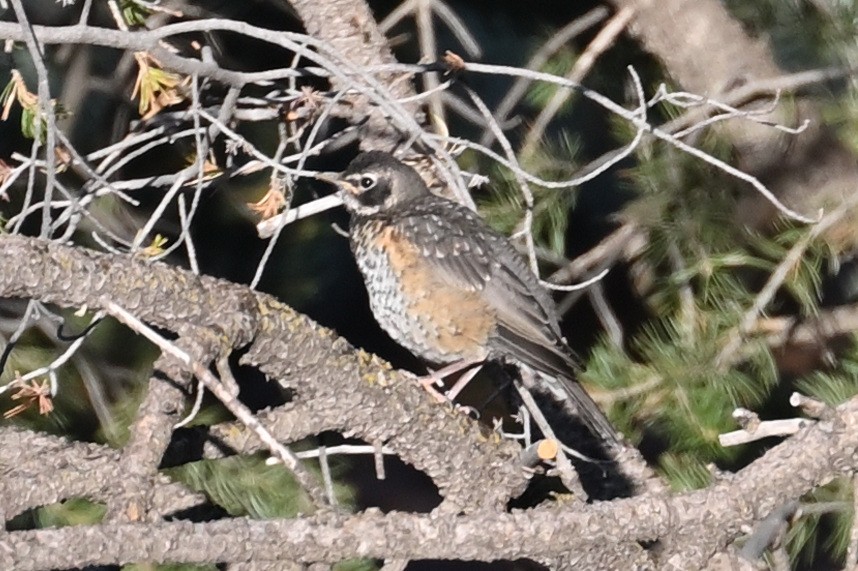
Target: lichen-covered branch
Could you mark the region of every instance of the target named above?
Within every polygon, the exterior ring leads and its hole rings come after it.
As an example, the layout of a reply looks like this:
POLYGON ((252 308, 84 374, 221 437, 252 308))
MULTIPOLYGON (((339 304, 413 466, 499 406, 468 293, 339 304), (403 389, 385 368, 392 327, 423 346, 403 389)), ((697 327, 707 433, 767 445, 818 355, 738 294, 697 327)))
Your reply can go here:
POLYGON ((188 325, 205 329, 224 339, 223 347, 249 347, 243 359, 270 377, 296 389, 298 403, 313 399, 315 417, 306 421, 316 426, 320 417, 347 433, 371 442, 382 441, 395 450, 405 461, 426 472, 439 487, 447 508, 457 511, 492 506, 499 509, 527 483, 517 463, 518 451, 514 444, 483 436, 478 425, 449 408, 436 405, 417 385, 375 357, 357 351, 335 335, 271 297, 242 286, 161 264, 94 252, 17 236, 0 236, 0 296, 34 298, 66 307, 101 308, 107 298, 122 305, 143 321, 174 332, 188 325))
MULTIPOLYGON (((284 559, 305 562, 335 562, 350 557, 483 560, 575 556, 576 563, 591 568, 628 568, 630 552, 621 545, 658 539, 663 547, 659 568, 698 569, 742 533, 743 527, 768 515, 773 509, 836 476, 851 472, 858 466, 858 399, 854 399, 839 407, 835 419, 818 423, 776 447, 746 469, 703 490, 680 494, 658 493, 590 505, 566 502, 507 514, 484 508, 468 515, 381 513, 375 510, 353 515, 327 515, 289 520, 260 521, 233 519, 206 523, 164 522, 141 524, 108 524, 10 533, 0 538, 0 566, 22 570, 70 567, 132 560, 201 562, 254 560, 265 561, 284 559), (53 549, 32 549, 36 545, 50 545, 53 549)), ((89 457, 73 460, 80 465, 88 465, 95 480, 112 468, 90 450, 89 457)), ((62 442, 52 437, 40 437, 44 442, 32 441, 36 448, 53 447, 62 442)), ((9 473, 6 450, 2 453, 4 474, 9 473)), ((5 477, 1 491, 10 490, 5 477)))

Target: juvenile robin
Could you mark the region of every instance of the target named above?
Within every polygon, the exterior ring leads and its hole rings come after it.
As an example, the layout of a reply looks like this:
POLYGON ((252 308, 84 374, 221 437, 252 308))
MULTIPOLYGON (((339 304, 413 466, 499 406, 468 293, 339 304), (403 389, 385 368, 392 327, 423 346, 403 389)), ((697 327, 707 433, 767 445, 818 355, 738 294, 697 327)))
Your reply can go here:
POLYGON ((492 230, 477 214, 465 207, 431 193, 418 173, 386 152, 373 151, 359 154, 336 180, 351 218, 350 244, 368 291, 371 308, 378 323, 394 340, 429 363, 451 369, 463 369, 488 360, 508 360, 533 368, 541 385, 556 397, 568 399, 589 429, 602 440, 612 444, 620 441, 615 431, 598 407, 572 376, 579 367, 561 335, 555 305, 525 261, 504 236, 492 230))

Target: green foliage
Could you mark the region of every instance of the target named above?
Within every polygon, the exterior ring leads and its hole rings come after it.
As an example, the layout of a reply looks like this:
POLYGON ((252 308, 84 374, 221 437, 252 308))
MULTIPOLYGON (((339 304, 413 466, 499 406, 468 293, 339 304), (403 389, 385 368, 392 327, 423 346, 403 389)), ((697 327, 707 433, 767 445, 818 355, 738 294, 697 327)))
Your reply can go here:
POLYGON ((670 484, 675 491, 689 491, 705 487, 711 482, 711 473, 700 459, 688 454, 678 454, 668 453, 661 457, 659 463, 660 473, 670 484))
MULTIPOLYGON (((811 227, 784 223, 764 234, 751 232, 735 222, 741 188, 735 180, 656 142, 638 148, 639 164, 624 173, 627 182, 639 197, 625 208, 624 216, 646 229, 649 239, 639 263, 650 269, 651 285, 641 293, 651 315, 620 349, 605 338, 592 351, 584 380, 603 389, 602 402, 610 403, 611 415, 622 431, 636 439, 648 438, 665 446, 657 460, 660 471, 676 490, 696 489, 710 483, 709 462, 737 462, 745 452, 740 448, 721 448, 717 436, 736 428, 730 414, 737 405, 764 412, 781 380, 765 338, 739 329, 744 317, 757 300, 761 288, 777 272, 784 272, 776 295, 759 315, 784 313, 809 315, 817 312, 826 262, 840 253, 837 245, 820 238, 810 239, 811 227), (721 354, 735 338, 742 339, 735 352, 721 354), (800 254, 790 267, 784 263, 794 253, 800 254)), ((808 508, 790 531, 789 548, 795 562, 813 563, 817 550, 824 549, 827 557, 843 558, 848 540, 851 516, 851 487, 836 483, 810 494, 808 508)), ((853 350, 833 371, 815 373, 797 384, 800 390, 834 405, 858 393, 858 350, 853 350)), ((707 134, 695 141, 695 146, 729 162, 728 149, 714 136, 707 134)), ((628 140, 635 133, 627 126, 616 126, 619 140, 628 140)))
MULTIPOLYGON (((763 308, 763 314, 807 315, 817 311, 826 261, 841 250, 827 238, 808 241, 809 227, 785 224, 763 234, 746 231, 736 217, 739 198, 754 190, 735 179, 661 143, 645 140, 635 151, 636 164, 619 173, 623 185, 637 197, 621 214, 644 230, 649 240, 636 264, 648 270, 649 285, 635 291, 648 314, 626 329, 622 348, 603 338, 592 349, 584 381, 597 388, 618 428, 636 440, 655 442, 654 463, 675 490, 692 490, 711 483, 710 462, 741 463, 754 455, 754 447, 723 449, 716 436, 736 428, 730 414, 737 405, 751 408, 767 418, 767 404, 783 405, 785 388, 764 338, 738 328, 762 287, 791 251, 802 248, 798 263, 789 269, 773 301, 763 308), (735 339, 742 339, 738 349, 724 356, 723 351, 735 339)), ((848 1, 726 0, 728 4, 753 32, 773 40, 780 63, 790 70, 858 62, 855 34, 858 4, 848 1)), ((231 514, 261 518, 286 517, 313 510, 282 465, 267 466, 261 456, 200 461, 166 473, 200 491, 231 514)), ((786 539, 796 565, 813 566, 823 549, 826 559, 842 560, 851 523, 852 484, 843 478, 809 494, 786 539)), ((533 185, 533 234, 538 246, 562 255, 570 238, 569 215, 578 195, 574 189, 552 190, 533 185)), ((479 198, 481 210, 495 227, 508 234, 519 230, 527 208, 515 177, 506 169, 477 161, 472 170, 490 175, 496 186, 479 198)), ((576 174, 581 143, 575 125, 564 124, 523 160, 525 170, 552 181, 576 174)), ((809 374, 794 384, 799 391, 834 405, 858 393, 858 343, 830 369, 809 374)), ((149 115, 181 98, 180 78, 164 70, 151 56, 140 55, 141 114, 149 115)), ((274 272, 303 263, 299 270, 273 279, 303 302, 318 294, 318 268, 306 265, 317 257, 329 272, 328 248, 311 248, 313 256, 302 250, 274 272)), ((827 119, 837 125, 841 137, 858 153, 858 91, 847 81, 846 92, 824 104, 827 119)), ((35 97, 20 80, 9 83, 2 97, 4 107, 22 107, 21 129, 27 137, 44 137, 44 123, 35 97)), ((61 397, 49 430, 60 431, 89 405, 72 366, 61 370, 61 397)), ((79 499, 33 511, 40 526, 99 521, 104 508, 79 499)), ((50 362, 59 351, 39 335, 26 336, 14 353, 6 372, 31 370, 50 362)), ((690 144, 733 165, 732 149, 709 128, 684 139, 690 144)), ((130 425, 141 393, 128 391, 112 404, 117 428, 130 425)), ((151 11, 144 1, 120 0, 121 17, 131 26, 143 26, 151 11)), ((555 54, 542 70, 565 76, 577 61, 577 48, 567 46, 555 54)), ((525 99, 531 117, 550 101, 558 87, 535 82, 525 99)), ((104 354, 115 353, 114 328, 100 326, 86 343, 105 346, 104 354)), ((634 127, 617 118, 610 133, 616 146, 629 143, 635 135, 634 127)), ((686 110, 665 104, 650 112, 652 122, 679 117, 686 110)), ((307 222, 294 226, 291 234, 307 241, 327 225, 307 222)), ((220 406, 205 407, 194 422, 207 425, 225 417, 220 406)), ((125 439, 124 428, 95 435, 117 445, 125 439)), ((568 124, 576 97, 574 93, 558 114, 568 124)), ((373 569, 369 561, 341 563, 340 569, 373 569)), ((593 68, 594 82, 611 73, 600 69, 610 53, 593 68)), ((157 566, 161 570, 214 569, 210 566, 157 566)), ((339 501, 350 504, 350 490, 337 486, 339 501)), ((34 424, 47 421, 28 411, 22 421, 34 424)), ((492 40, 507 44, 515 34, 496 34, 492 40)), ((151 361, 151 355, 132 364, 144 371, 151 361)), ((156 568, 133 564, 125 568, 137 571, 156 568)), ((661 78, 648 79, 648 95, 661 78)), ((142 390, 148 369, 136 385, 142 390)))
MULTIPOLYGON (((575 206, 577 192, 573 189, 548 189, 534 185, 530 185, 533 196, 533 217, 532 234, 537 245, 544 247, 559 255, 565 252, 569 212, 575 206)), ((520 229, 527 208, 518 182, 510 171, 493 164, 496 173, 490 178, 494 184, 490 195, 480 200, 479 207, 482 214, 496 229, 508 235, 520 229)), ((544 148, 532 155, 522 166, 527 171, 548 180, 563 180, 572 177, 579 166, 575 159, 579 145, 571 134, 563 133, 558 145, 544 148)))
MULTIPOLYGON (((295 483, 289 472, 281 465, 267 465, 264 456, 243 456, 216 460, 205 460, 166 471, 170 476, 203 493, 233 516, 249 516, 255 518, 295 517, 299 513, 309 513, 315 510, 306 495, 295 483)), ((352 501, 347 488, 337 486, 335 490, 339 503, 347 505, 352 501)))
POLYGON ((122 16, 127 25, 132 26, 143 26, 152 12, 150 8, 143 4, 134 0, 120 0, 119 5, 122 16))
POLYGON ((78 498, 39 508, 37 517, 38 527, 45 528, 78 525, 90 525, 100 522, 106 512, 106 507, 101 504, 94 503, 84 499, 78 498))
MULTIPOLYGON (((571 71, 578 58, 578 53, 569 46, 567 46, 557 51, 545 64, 540 71, 563 77, 571 71)), ((525 99, 528 104, 537 109, 541 109, 546 106, 558 90, 565 89, 553 84, 541 82, 536 82, 530 88, 525 99)), ((571 96, 561 109, 561 116, 564 110, 571 108, 573 102, 575 98, 574 93, 570 93, 571 96)))
POLYGON ((796 382, 796 390, 804 394, 822 401, 831 406, 837 406, 858 393, 858 338, 854 338, 850 350, 839 358, 835 368, 825 371, 817 371, 796 382))
POLYGON ((800 248, 801 255, 797 264, 790 269, 783 283, 784 289, 799 306, 802 315, 812 315, 816 313, 821 295, 822 279, 827 261, 835 257, 836 252, 822 239, 811 240, 809 235, 812 231, 812 227, 782 225, 780 231, 772 236, 750 235, 750 247, 754 249, 762 262, 760 267, 770 274, 786 258, 791 250, 800 248))
POLYGON ((352 560, 348 560, 338 563, 333 566, 333 571, 373 571, 379 569, 379 566, 372 560, 354 559, 352 560))
POLYGON ((678 321, 665 319, 648 324, 631 342, 636 359, 606 341, 599 344, 592 353, 585 376, 586 380, 617 395, 613 415, 626 433, 641 438, 646 431, 669 442, 668 450, 704 462, 735 457, 737 450, 720 447, 717 436, 734 428, 730 413, 738 406, 754 407, 764 400, 778 379, 769 353, 762 344, 749 344, 747 357, 740 366, 717 367, 716 359, 724 338, 724 329, 715 326, 693 329, 678 321))
POLYGON ((821 555, 819 548, 824 549, 824 560, 830 559, 842 565, 844 561, 849 542, 853 515, 852 501, 853 487, 850 478, 838 478, 829 484, 816 489, 804 498, 798 513, 785 538, 785 544, 795 568, 814 568, 821 555))
MULTIPOLYGON (((206 460, 167 470, 167 474, 195 490, 203 493, 233 516, 247 516, 258 519, 289 518, 313 512, 314 508, 306 493, 297 486, 288 471, 281 465, 267 465, 263 455, 224 458, 220 460, 206 460)), ((334 489, 340 506, 349 509, 353 506, 354 499, 350 488, 336 483, 342 464, 334 457, 329 459, 332 475, 335 482, 334 489)), ((374 562, 367 560, 348 560, 333 566, 339 571, 367 571, 378 568, 374 562)), ((178 566, 176 570, 189 570, 198 568, 178 566)))
MULTIPOLYGON (((786 545, 796 568, 811 568, 817 560, 822 549, 826 557, 842 563, 848 546, 853 516, 853 486, 850 478, 838 478, 829 484, 815 490, 803 498, 802 507, 786 538, 786 545)), ((795 388, 803 394, 816 398, 831 406, 836 406, 858 394, 858 338, 854 338, 848 351, 837 360, 836 366, 829 370, 813 372, 795 383, 795 388)))
POLYGON ((40 507, 20 515, 8 522, 7 526, 8 530, 29 529, 38 529, 62 527, 81 525, 93 525, 101 522, 106 512, 106 507, 102 504, 92 502, 82 498, 73 498, 64 501, 40 507))
MULTIPOLYGON (((608 392, 614 415, 624 432, 641 438, 647 434, 667 443, 665 472, 682 487, 701 482, 696 468, 709 461, 737 459, 740 450, 721 448, 716 436, 735 428, 730 412, 739 405, 753 409, 764 405, 780 379, 765 339, 739 329, 745 315, 757 300, 761 288, 792 251, 802 252, 797 264, 787 269, 773 301, 762 312, 777 312, 797 306, 804 314, 815 312, 819 301, 822 269, 831 252, 825 241, 808 239, 809 227, 786 225, 767 235, 749 232, 735 222, 739 188, 733 179, 659 144, 646 144, 637 149, 641 162, 624 175, 640 197, 625 209, 624 216, 646 229, 649 240, 639 264, 650 268, 652 285, 644 291, 644 302, 656 318, 645 321, 622 349, 605 340, 593 350, 585 378, 608 392), (727 349, 739 338, 738 350, 727 349)), ((727 151, 717 137, 706 135, 696 145, 717 157, 727 158, 727 151)), ((620 138, 634 136, 627 128, 618 128, 620 138)))
MULTIPOLYGON (((44 109, 40 106, 38 96, 29 91, 21 74, 18 70, 12 69, 10 80, 0 93, 0 106, 3 110, 0 114, 0 120, 7 120, 15 103, 21 108, 21 118, 20 122, 22 135, 30 139, 37 139, 43 144, 47 137, 47 122, 44 109)), ((49 104, 52 108, 56 118, 62 118, 68 116, 66 109, 55 100, 51 100, 49 104)))

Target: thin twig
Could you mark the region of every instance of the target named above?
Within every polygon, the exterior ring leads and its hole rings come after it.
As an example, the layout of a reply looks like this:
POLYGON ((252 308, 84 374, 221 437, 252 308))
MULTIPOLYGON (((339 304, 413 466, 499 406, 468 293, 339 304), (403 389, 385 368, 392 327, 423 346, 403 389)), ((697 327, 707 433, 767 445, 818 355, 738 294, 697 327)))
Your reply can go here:
MULTIPOLYGON (((583 488, 577 473, 566 455, 565 447, 561 446, 557 453, 555 461, 558 473, 563 484, 581 500, 586 502, 588 497, 583 488)), ((556 442, 560 442, 542 413, 530 392, 520 383, 515 383, 515 387, 521 399, 544 436, 556 442)), ((522 374, 532 374, 528 371, 522 370, 522 374)))
POLYGON ((753 430, 744 429, 718 435, 719 443, 724 447, 729 447, 752 442, 771 437, 789 436, 795 434, 802 429, 813 424, 813 421, 802 418, 793 418, 765 421, 761 421, 757 427, 753 430))
POLYGON ((293 452, 279 443, 244 404, 237 400, 205 366, 193 360, 191 356, 138 319, 132 314, 111 300, 105 300, 104 306, 108 313, 176 359, 191 370, 194 374, 221 402, 235 417, 252 431, 268 446, 270 452, 290 471, 297 482, 307 493, 317 507, 323 507, 327 505, 326 495, 313 476, 303 465, 293 452))
POLYGON ((744 313, 738 325, 730 334, 726 343, 714 361, 717 366, 722 368, 729 365, 740 354, 738 350, 743 342, 745 335, 752 330, 760 316, 779 290, 790 274, 800 262, 806 250, 814 240, 820 236, 850 213, 858 204, 858 193, 854 193, 834 210, 824 216, 808 230, 807 234, 796 243, 787 253, 784 258, 772 272, 766 283, 761 289, 750 308, 744 313))
POLYGON ((43 203, 40 237, 45 238, 49 237, 51 225, 51 206, 56 176, 56 136, 57 130, 54 104, 50 95, 49 76, 44 60, 44 55, 32 27, 27 17, 21 0, 10 0, 17 19, 21 27, 25 32, 24 36, 26 45, 37 73, 38 81, 39 116, 35 117, 36 133, 34 137, 34 145, 39 141, 42 135, 42 130, 45 129, 45 146, 46 178, 43 203))
MULTIPOLYGON (((618 35, 626 28, 634 13, 634 9, 627 6, 619 10, 605 25, 577 60, 566 77, 570 81, 580 83, 595 63, 596 59, 612 45, 618 35)), ((521 154, 525 157, 531 156, 536 150, 549 124, 560 110, 571 94, 568 90, 558 89, 533 121, 523 143, 521 154)))
MULTIPOLYGON (((818 222, 821 216, 814 218, 805 216, 789 208, 777 199, 771 191, 756 178, 727 163, 683 142, 674 136, 651 125, 639 117, 639 111, 629 111, 602 95, 575 82, 546 73, 520 69, 512 67, 473 63, 462 63, 464 69, 470 72, 485 74, 497 74, 524 77, 573 89, 579 92, 585 97, 628 121, 641 130, 717 168, 722 171, 751 185, 780 212, 787 217, 800 222, 811 224, 818 222)), ((458 143, 480 151, 499 160, 503 160, 488 149, 457 139, 458 143)), ((561 184, 553 183, 551 187, 567 186, 567 181, 561 184)))
MULTIPOLYGON (((608 7, 600 6, 592 9, 583 15, 573 20, 555 33, 528 61, 523 67, 527 69, 541 69, 551 56, 577 36, 606 18, 609 14, 608 7)), ((526 78, 518 78, 506 93, 493 114, 499 123, 504 123, 512 110, 526 93, 531 81, 526 78)), ((480 143, 485 146, 490 146, 495 137, 492 131, 487 127, 481 136, 480 143)))

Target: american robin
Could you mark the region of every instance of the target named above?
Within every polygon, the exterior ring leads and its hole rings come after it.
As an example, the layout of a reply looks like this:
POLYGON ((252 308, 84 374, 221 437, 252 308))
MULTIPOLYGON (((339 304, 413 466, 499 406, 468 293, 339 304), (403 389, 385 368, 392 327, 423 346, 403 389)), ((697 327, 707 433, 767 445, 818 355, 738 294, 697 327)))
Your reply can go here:
POLYGON ((593 433, 608 443, 618 443, 618 435, 593 400, 572 377, 578 365, 561 335, 555 305, 525 261, 503 235, 491 230, 477 214, 465 207, 431 193, 417 172, 386 152, 373 151, 359 154, 335 181, 351 216, 350 245, 366 284, 373 314, 381 326, 394 340, 424 360, 437 365, 471 365, 491 359, 510 359, 543 374, 537 376, 554 396, 567 398, 593 433))

